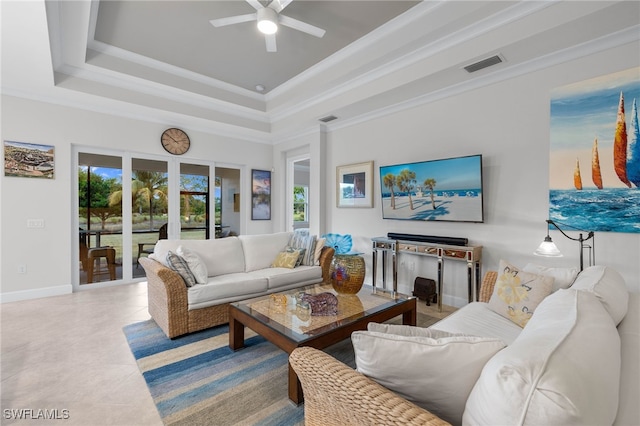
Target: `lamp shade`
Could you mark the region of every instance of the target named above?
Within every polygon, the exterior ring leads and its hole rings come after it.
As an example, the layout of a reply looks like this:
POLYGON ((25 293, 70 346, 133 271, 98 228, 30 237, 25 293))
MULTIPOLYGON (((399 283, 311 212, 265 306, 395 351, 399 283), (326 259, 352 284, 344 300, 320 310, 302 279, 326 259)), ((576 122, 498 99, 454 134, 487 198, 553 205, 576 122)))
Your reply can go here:
POLYGON ((273 9, 266 7, 258 10, 257 13, 257 26, 260 32, 264 34, 270 35, 276 33, 278 29, 278 24, 277 26, 278 18, 277 13, 273 9))
POLYGON ((557 247, 553 242, 550 237, 547 236, 537 249, 534 251, 534 255, 549 257, 561 257, 563 256, 557 247))

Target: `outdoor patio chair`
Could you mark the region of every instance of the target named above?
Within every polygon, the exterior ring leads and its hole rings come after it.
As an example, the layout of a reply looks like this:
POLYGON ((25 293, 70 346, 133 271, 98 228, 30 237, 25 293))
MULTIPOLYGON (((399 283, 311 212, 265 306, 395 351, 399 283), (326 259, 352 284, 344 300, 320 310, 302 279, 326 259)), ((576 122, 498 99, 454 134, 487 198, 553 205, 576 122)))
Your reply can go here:
MULTIPOLYGON (((153 253, 155 245, 157 241, 152 243, 148 242, 138 243, 138 253, 136 261, 136 268, 140 267, 139 266, 139 259, 142 254, 148 255, 153 253), (149 248, 145 248, 145 246, 150 246, 149 248)), ((166 239, 168 238, 168 232, 167 230, 168 224, 166 223, 159 228, 159 240, 166 239)))

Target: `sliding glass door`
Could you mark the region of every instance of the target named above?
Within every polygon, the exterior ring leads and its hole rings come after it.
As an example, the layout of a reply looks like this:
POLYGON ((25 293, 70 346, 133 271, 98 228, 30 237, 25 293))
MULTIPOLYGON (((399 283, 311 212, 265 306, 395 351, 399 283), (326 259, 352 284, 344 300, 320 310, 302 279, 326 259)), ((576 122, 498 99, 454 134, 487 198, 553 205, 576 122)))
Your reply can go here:
POLYGON ((128 282, 145 276, 144 270, 139 264, 139 259, 152 253, 155 243, 162 238, 200 239, 213 238, 213 234, 210 230, 210 217, 214 217, 210 194, 210 170, 214 170, 213 165, 205 162, 182 162, 173 157, 131 155, 129 153, 77 148, 77 179, 75 187, 77 201, 77 232, 74 243, 76 258, 78 262, 77 277, 74 281, 76 288, 94 287, 118 281, 128 282))

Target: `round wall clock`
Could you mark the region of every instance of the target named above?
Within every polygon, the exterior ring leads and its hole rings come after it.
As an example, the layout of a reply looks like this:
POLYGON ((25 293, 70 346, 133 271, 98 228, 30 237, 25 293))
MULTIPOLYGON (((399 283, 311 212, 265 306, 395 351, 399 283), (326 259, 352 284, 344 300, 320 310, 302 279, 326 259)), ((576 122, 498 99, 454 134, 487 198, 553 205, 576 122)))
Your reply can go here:
POLYGON ((172 154, 176 155, 180 155, 185 153, 189 150, 190 146, 190 141, 188 136, 183 130, 176 128, 169 128, 162 133, 161 140, 162 145, 166 151, 172 154))

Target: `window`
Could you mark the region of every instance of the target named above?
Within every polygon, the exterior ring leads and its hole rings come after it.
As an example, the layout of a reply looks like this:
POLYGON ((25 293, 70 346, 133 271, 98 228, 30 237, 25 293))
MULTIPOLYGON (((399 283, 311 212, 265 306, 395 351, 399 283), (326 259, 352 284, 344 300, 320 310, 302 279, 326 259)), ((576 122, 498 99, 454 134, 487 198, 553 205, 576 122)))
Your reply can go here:
POLYGON ((294 222, 308 222, 308 186, 294 186, 293 204, 294 210, 294 222))

